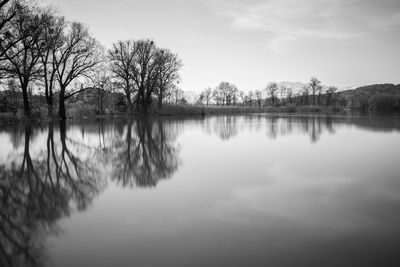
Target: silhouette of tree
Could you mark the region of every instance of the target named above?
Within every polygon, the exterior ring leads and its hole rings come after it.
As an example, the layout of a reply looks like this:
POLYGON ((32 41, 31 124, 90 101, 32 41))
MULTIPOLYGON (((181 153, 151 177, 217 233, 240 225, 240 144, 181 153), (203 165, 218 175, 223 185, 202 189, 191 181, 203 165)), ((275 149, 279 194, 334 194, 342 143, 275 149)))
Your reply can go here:
POLYGON ((179 75, 178 70, 182 67, 182 63, 178 56, 167 49, 160 49, 159 54, 159 63, 161 65, 157 68, 158 72, 157 79, 157 85, 156 92, 158 103, 158 107, 161 107, 164 99, 166 95, 167 90, 176 80, 179 84, 179 75))
POLYGON ((204 99, 206 103, 207 107, 209 105, 211 100, 213 97, 213 93, 212 88, 209 87, 205 89, 201 92, 202 99, 204 99))
POLYGON ((134 45, 134 41, 120 41, 113 44, 113 49, 108 51, 108 57, 110 61, 110 65, 111 71, 116 79, 118 83, 123 89, 128 105, 129 110, 132 111, 133 107, 132 102, 132 96, 137 90, 133 85, 131 70, 131 65, 133 64, 135 55, 134 45))
POLYGON ((322 89, 321 82, 321 81, 314 77, 312 77, 309 83, 309 88, 310 88, 313 99, 313 105, 316 105, 316 94, 319 93, 319 95, 322 89))
POLYGON ((217 104, 224 105, 231 105, 236 103, 237 101, 238 88, 234 85, 227 82, 222 82, 214 89, 213 93, 213 97, 217 103, 217 104))
POLYGON ((47 104, 48 112, 49 116, 52 117, 54 112, 53 95, 57 71, 57 67, 55 59, 56 55, 64 44, 65 40, 65 35, 64 35, 67 24, 64 17, 58 16, 55 12, 48 8, 41 11, 41 15, 43 18, 41 27, 42 27, 43 42, 44 42, 43 50, 40 55, 40 62, 44 71, 42 72, 45 92, 45 96, 47 104))
POLYGON ((160 66, 161 58, 161 51, 157 48, 153 40, 145 39, 147 40, 139 40, 134 42, 135 55, 134 57, 133 64, 130 65, 130 72, 135 85, 138 92, 137 95, 137 101, 138 109, 146 112, 152 101, 152 97, 157 87, 157 79, 159 75, 160 66))
POLYGON ((44 45, 42 30, 43 17, 35 14, 32 8, 25 8, 16 13, 12 23, 10 23, 10 29, 6 33, 8 41, 7 45, 7 52, 3 53, 4 61, 3 59, 0 68, 1 72, 7 73, 9 78, 16 78, 20 83, 22 93, 24 108, 24 114, 30 118, 31 110, 28 94, 28 85, 33 81, 39 77, 42 69, 39 61, 44 45))
POLYGON ((66 100, 76 94, 86 89, 85 87, 80 90, 72 91, 66 91, 71 82, 80 77, 88 77, 88 74, 93 71, 94 67, 102 60, 102 52, 97 42, 89 33, 86 27, 80 23, 74 22, 67 27, 68 31, 65 36, 65 41, 61 48, 56 50, 54 57, 55 66, 57 70, 56 78, 59 85, 59 115, 61 119, 66 119, 65 104, 66 100))

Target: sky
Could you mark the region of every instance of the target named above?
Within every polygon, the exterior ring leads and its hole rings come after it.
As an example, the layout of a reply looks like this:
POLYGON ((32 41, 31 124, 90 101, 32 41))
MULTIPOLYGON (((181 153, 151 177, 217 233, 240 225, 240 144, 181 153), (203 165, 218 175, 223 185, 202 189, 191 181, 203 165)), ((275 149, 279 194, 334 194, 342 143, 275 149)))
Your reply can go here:
POLYGON ((198 92, 207 87, 215 87, 222 81, 227 81, 236 85, 243 91, 262 89, 270 82, 290 81, 307 83, 312 76, 316 76, 326 85, 333 85, 344 88, 379 83, 400 83, 400 0, 241 0, 65 0, 41 0, 41 5, 52 5, 70 21, 78 21, 87 25, 90 31, 106 48, 110 48, 113 42, 120 40, 152 38, 159 47, 167 48, 179 55, 184 65, 180 73, 181 79, 180 87, 186 91, 198 92))

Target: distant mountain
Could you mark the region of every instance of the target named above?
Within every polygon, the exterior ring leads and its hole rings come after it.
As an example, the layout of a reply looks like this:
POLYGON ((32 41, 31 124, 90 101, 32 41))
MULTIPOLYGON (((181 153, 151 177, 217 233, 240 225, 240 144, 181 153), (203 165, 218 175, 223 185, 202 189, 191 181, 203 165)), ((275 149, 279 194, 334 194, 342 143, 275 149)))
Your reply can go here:
POLYGON ((341 93, 346 94, 362 94, 360 93, 371 95, 378 94, 399 95, 400 95, 400 84, 396 85, 392 84, 375 84, 373 85, 363 86, 352 89, 345 90, 341 93))
POLYGON ((352 89, 342 90, 339 94, 349 99, 355 96, 359 96, 364 95, 370 97, 377 95, 379 95, 400 96, 400 84, 396 85, 392 84, 375 84, 373 85, 363 86, 352 89))

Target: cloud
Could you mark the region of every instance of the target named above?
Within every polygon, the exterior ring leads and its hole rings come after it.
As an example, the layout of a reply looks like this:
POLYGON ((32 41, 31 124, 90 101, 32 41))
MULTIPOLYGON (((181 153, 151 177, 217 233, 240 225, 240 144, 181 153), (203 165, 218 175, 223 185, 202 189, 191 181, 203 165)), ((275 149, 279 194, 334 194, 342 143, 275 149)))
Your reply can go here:
POLYGON ((380 1, 350 0, 345 1, 317 0, 300 1, 296 0, 276 0, 244 2, 223 0, 217 0, 213 2, 213 9, 223 16, 229 19, 230 24, 234 29, 264 33, 266 36, 271 49, 278 52, 287 47, 292 45, 297 42, 306 39, 321 39, 344 40, 360 37, 372 31, 380 31, 385 30, 398 29, 400 24, 400 5, 392 0, 380 1))

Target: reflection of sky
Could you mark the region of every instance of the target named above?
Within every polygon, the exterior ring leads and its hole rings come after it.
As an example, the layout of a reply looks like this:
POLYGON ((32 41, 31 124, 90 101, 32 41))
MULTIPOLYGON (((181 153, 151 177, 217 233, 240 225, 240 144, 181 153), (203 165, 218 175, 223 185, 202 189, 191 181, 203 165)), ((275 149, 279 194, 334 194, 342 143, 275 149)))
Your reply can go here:
POLYGON ((4 133, 0 133, 0 146, 1 150, 0 157, 0 162, 5 162, 7 158, 7 156, 10 152, 12 149, 12 145, 10 140, 9 135, 3 132, 4 133))
POLYGON ((307 137, 294 134, 274 139, 267 138, 264 131, 249 131, 245 129, 227 142, 216 136, 205 135, 202 129, 191 123, 177 140, 182 146, 181 156, 183 163, 172 179, 159 183, 155 190, 127 190, 111 185, 89 211, 62 222, 68 233, 55 243, 53 255, 64 259, 69 264, 85 263, 90 264, 129 266, 129 262, 135 262, 142 266, 175 266, 181 264, 217 266, 223 264, 238 265, 259 262, 276 266, 299 266, 294 263, 322 263, 328 260, 341 266, 351 266, 362 261, 361 255, 368 260, 368 253, 380 247, 389 251, 376 251, 370 257, 390 256, 395 244, 399 244, 398 213, 400 206, 398 173, 400 168, 392 159, 400 157, 400 151, 392 148, 400 141, 399 133, 381 133, 361 131, 351 126, 340 128, 335 135, 326 135, 313 145, 307 137), (74 260, 68 256, 76 254, 80 255, 74 260), (340 262, 341 257, 349 260, 340 262))
MULTIPOLYGON (((205 121, 188 121, 176 141, 182 148, 179 155, 183 162, 171 179, 160 181, 154 189, 124 188, 112 183, 95 200, 90 208, 84 212, 75 213, 59 222, 63 233, 58 237, 51 237, 48 242, 50 253, 54 261, 61 262, 60 266, 218 266, 312 266, 312 262, 319 266, 376 266, 375 259, 390 261, 400 245, 400 231, 398 227, 400 220, 400 181, 398 176, 400 167, 395 159, 400 158, 400 135, 397 131, 381 132, 358 128, 353 124, 333 124, 335 134, 323 129, 318 142, 310 142, 310 137, 299 121, 290 126, 292 130, 271 138, 268 132, 270 125, 267 120, 247 120, 239 116, 232 125, 215 125, 228 120, 211 118, 205 121), (220 129, 234 128, 235 135, 228 139, 222 139, 218 133, 220 129), (206 123, 211 124, 211 136, 204 128, 206 123)), ((93 145, 98 141, 97 131, 86 131, 83 139, 93 145)), ((66 135, 79 140, 81 133, 72 127, 66 135)), ((288 129, 285 120, 277 121, 278 128, 288 129)), ((34 143, 46 139, 36 136, 34 143)), ((326 125, 322 123, 321 128, 326 129, 326 125)))

